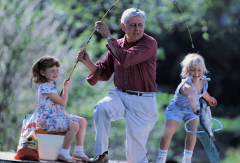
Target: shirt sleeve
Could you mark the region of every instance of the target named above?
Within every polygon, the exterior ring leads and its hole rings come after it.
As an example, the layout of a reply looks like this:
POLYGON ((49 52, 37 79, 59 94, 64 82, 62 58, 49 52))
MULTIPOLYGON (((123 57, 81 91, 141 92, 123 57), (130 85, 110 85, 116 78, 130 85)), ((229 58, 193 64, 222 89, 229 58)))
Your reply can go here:
POLYGON ((110 52, 107 52, 107 54, 104 59, 100 62, 97 62, 97 68, 98 68, 96 72, 89 75, 87 79, 87 82, 91 85, 93 86, 94 85, 98 82, 96 81, 106 81, 110 79, 113 73, 114 69, 114 63, 113 58, 110 54, 110 52))
POLYGON ((49 93, 57 93, 56 86, 52 83, 44 83, 40 85, 40 91, 42 94, 49 93))

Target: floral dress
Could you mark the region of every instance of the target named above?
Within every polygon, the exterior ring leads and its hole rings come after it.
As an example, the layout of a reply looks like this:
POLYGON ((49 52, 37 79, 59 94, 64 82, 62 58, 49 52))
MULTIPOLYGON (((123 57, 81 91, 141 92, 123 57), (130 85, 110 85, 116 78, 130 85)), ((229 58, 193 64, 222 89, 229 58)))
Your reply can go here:
POLYGON ((75 115, 67 114, 64 107, 58 104, 53 101, 47 96, 46 97, 46 93, 57 93, 56 87, 54 83, 47 82, 39 85, 38 90, 38 99, 37 103, 38 119, 38 127, 39 127, 48 131, 48 132, 52 131, 59 132, 66 132, 68 129, 69 121, 74 121, 78 122, 79 117, 75 115))

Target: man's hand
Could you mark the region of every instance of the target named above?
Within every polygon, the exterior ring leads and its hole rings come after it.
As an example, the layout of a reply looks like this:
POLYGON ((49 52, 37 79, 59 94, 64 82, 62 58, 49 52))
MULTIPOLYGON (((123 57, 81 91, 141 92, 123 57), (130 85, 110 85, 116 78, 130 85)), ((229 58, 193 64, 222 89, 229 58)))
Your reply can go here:
POLYGON ((107 39, 109 35, 110 37, 111 34, 106 24, 105 23, 101 21, 97 21, 96 23, 95 21, 95 28, 96 28, 98 33, 100 33, 103 37, 107 39))
POLYGON ((79 51, 76 58, 77 58, 78 61, 82 62, 89 61, 89 55, 86 50, 87 49, 83 49, 79 51))

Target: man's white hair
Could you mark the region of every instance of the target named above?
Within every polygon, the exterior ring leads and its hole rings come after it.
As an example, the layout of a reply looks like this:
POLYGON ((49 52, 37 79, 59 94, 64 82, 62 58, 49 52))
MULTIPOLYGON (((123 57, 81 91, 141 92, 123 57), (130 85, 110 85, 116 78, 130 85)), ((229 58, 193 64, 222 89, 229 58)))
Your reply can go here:
POLYGON ((130 9, 125 10, 122 15, 121 19, 121 23, 123 23, 126 27, 126 23, 129 18, 136 16, 142 16, 144 20, 145 23, 146 19, 146 15, 144 11, 134 8, 130 8, 130 9))

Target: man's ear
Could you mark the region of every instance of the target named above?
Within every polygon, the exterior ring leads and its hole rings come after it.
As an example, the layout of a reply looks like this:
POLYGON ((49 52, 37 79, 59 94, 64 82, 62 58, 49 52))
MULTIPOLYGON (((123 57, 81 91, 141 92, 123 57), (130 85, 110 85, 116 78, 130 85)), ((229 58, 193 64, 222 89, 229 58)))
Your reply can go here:
POLYGON ((40 74, 43 76, 45 76, 45 72, 42 70, 40 70, 40 74))
POLYGON ((127 31, 125 30, 125 26, 122 22, 121 24, 121 27, 123 32, 127 31))

